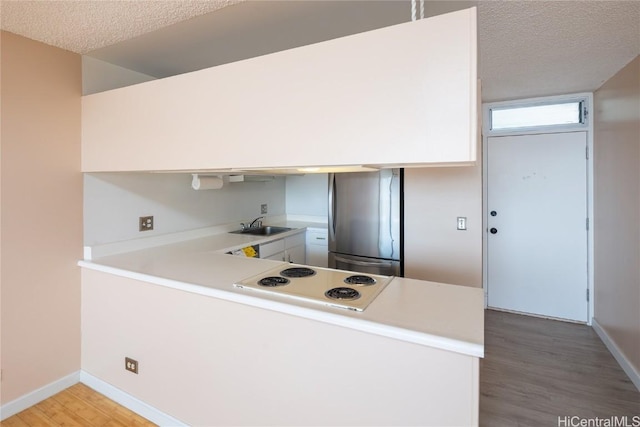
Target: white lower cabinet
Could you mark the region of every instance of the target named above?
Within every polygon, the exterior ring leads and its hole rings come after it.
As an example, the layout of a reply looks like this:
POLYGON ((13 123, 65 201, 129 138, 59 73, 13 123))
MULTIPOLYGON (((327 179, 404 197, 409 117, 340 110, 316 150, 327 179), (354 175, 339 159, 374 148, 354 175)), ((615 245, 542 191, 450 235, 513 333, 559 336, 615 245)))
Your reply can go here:
POLYGON ((328 267, 328 230, 321 228, 308 228, 306 234, 306 264, 319 267, 328 267))
POLYGON ((304 244, 300 245, 297 245, 287 249, 285 252, 285 260, 288 262, 298 264, 306 264, 306 254, 305 245, 304 244))
POLYGON ((301 231, 300 233, 281 239, 262 244, 260 244, 260 258, 287 262, 299 264, 306 264, 305 237, 305 233, 301 231))
POLYGON ((284 252, 279 252, 270 256, 262 257, 261 258, 279 261, 285 261, 285 252, 283 251, 284 252))
POLYGON ((284 260, 285 243, 285 239, 279 239, 270 242, 264 243, 259 245, 260 258, 266 259, 279 260, 284 260))

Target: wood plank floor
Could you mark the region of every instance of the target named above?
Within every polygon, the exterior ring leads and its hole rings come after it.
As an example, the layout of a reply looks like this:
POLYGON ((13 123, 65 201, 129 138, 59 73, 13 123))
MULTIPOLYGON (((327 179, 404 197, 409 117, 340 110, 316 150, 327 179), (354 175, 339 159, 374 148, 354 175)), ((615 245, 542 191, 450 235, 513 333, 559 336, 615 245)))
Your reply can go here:
POLYGON ((485 358, 481 360, 480 381, 480 425, 489 427, 512 426, 554 426, 571 424, 559 424, 558 417, 609 418, 616 416, 629 416, 628 421, 632 426, 633 416, 640 416, 640 394, 592 329, 588 326, 495 311, 487 310, 485 316, 485 358))
POLYGON ((148 427, 156 425, 93 390, 82 383, 79 383, 1 422, 1 427, 56 427, 60 426, 79 427, 148 427))

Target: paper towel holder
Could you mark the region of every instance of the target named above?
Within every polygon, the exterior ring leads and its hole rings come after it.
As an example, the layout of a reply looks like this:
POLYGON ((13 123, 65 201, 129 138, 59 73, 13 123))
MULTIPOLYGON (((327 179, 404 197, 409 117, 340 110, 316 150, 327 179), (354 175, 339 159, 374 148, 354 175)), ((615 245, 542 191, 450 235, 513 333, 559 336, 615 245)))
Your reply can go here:
POLYGON ((192 174, 192 181, 191 185, 194 190, 206 190, 221 189, 224 182, 222 176, 201 176, 198 174, 192 174))

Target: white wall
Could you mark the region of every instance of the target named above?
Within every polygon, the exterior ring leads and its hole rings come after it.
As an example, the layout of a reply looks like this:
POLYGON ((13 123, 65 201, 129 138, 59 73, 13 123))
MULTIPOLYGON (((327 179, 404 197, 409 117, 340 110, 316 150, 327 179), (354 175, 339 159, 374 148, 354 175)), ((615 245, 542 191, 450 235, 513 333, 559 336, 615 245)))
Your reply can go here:
POLYGON ((405 259, 405 276, 410 278, 477 287, 482 287, 482 184, 481 165, 470 167, 428 168, 405 169, 405 259), (457 230, 457 217, 467 217, 467 230, 463 231, 457 230))
POLYGON ((155 80, 155 77, 134 71, 115 65, 87 56, 82 56, 82 94, 86 95, 140 83, 151 80, 155 80))
POLYGON ((80 273, 76 263, 82 256, 82 179, 79 169, 80 164, 81 72, 80 55, 3 31, 1 35, 2 90, 1 105, 1 162, 2 258, 1 291, 2 295, 1 318, 2 352, 0 356, 2 371, 1 393, 3 406, 80 370, 80 273))
POLYGON ((640 159, 640 56, 636 58, 605 83, 594 93, 594 189, 595 319, 627 361, 629 371, 635 371, 636 386, 640 387, 640 159))
MULTIPOLYGON (((191 175, 187 174, 97 173, 84 175, 84 244, 88 246, 230 223, 239 223, 260 216, 260 205, 267 202, 269 209, 268 216, 283 215, 285 211, 285 178, 278 178, 271 182, 226 183, 222 190, 194 191, 191 187, 191 175), (138 232, 138 217, 154 215, 154 231, 138 232)), ((145 82, 156 78, 86 56, 82 56, 82 82, 84 95, 145 82)))
POLYGON ((188 174, 112 173, 85 174, 84 183, 84 245, 89 246, 231 223, 239 223, 260 216, 260 205, 266 203, 269 209, 268 216, 285 215, 285 178, 281 177, 269 182, 258 182, 226 183, 221 190, 194 191, 191 186, 192 175, 188 174), (154 231, 138 232, 138 217, 154 215, 154 231))
MULTIPOLYGON (((82 367, 84 371, 189 425, 199 426, 260 425, 290 426, 313 425, 359 425, 468 426, 477 425, 478 405, 478 358, 360 331, 341 326, 182 291, 83 268, 82 289, 82 367), (124 370, 123 360, 126 356, 136 359, 140 367, 138 376, 124 370)), ((230 257, 235 265, 251 263, 238 257, 230 257)), ((452 310, 459 310, 463 306, 452 302, 452 310)), ((211 283, 226 279, 211 277, 211 283)))
POLYGON ((328 174, 308 174, 301 176, 290 176, 286 178, 286 211, 287 215, 293 215, 314 216, 321 217, 326 219, 328 214, 328 201, 327 197, 328 191, 328 174))

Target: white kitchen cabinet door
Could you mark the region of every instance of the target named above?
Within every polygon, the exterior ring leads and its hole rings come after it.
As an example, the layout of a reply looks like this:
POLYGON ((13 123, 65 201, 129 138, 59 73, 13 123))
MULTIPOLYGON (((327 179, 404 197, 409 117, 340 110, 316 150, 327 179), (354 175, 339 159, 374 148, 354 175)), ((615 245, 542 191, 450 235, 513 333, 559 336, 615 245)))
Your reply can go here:
POLYGON ((300 232, 291 236, 287 237, 284 239, 285 249, 293 248, 293 247, 306 244, 305 243, 305 235, 304 231, 300 231, 300 232))
POLYGON ((314 229, 308 228, 306 235, 306 264, 319 267, 328 267, 328 229, 314 229))
POLYGON ((289 248, 285 251, 285 261, 292 263, 299 264, 306 264, 306 253, 304 245, 298 245, 293 247, 289 248))
POLYGON ((261 256, 261 258, 266 259, 278 261, 286 261, 286 255, 284 251, 280 252, 264 257, 261 256))
POLYGON ((305 237, 305 232, 301 230, 301 232, 292 236, 285 238, 285 261, 298 264, 306 264, 305 237))
POLYGON ((285 243, 285 239, 278 239, 270 242, 259 244, 259 252, 260 258, 280 260, 284 260, 285 243))
POLYGON ((289 248, 285 251, 280 252, 261 258, 278 261, 283 261, 291 263, 301 264, 305 264, 305 250, 304 246, 295 246, 297 247, 289 248))
POLYGON ((307 246, 306 257, 306 264, 308 265, 320 267, 328 267, 328 248, 320 246, 307 246))
POLYGON ((303 264, 305 263, 305 234, 303 230, 287 237, 260 244, 260 258, 303 264))
POLYGON ((82 100, 82 172, 114 171, 213 170, 281 168, 311 166, 446 164, 464 164, 476 161, 477 111, 476 9, 464 10, 323 42, 171 77, 86 96, 82 100), (303 141, 304 149, 292 149, 303 141))

